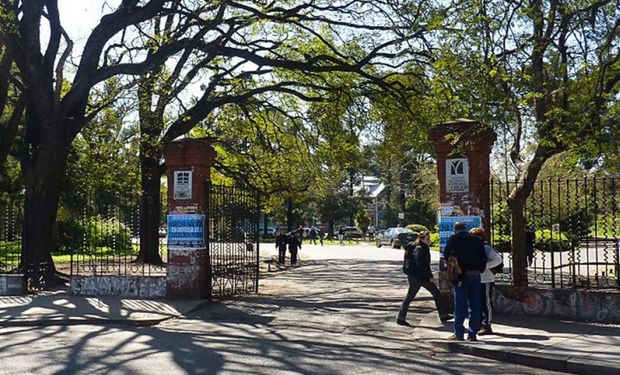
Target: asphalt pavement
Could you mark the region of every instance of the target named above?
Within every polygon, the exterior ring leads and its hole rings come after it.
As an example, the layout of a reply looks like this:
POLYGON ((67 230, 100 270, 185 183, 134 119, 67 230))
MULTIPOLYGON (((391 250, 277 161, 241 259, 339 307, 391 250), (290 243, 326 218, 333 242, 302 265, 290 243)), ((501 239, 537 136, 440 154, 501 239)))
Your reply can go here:
MULTIPOLYGON (((263 274, 259 293, 195 307, 187 311, 167 315, 148 326, 137 326, 128 321, 87 321, 74 325, 59 323, 0 328, 0 366, 3 374, 152 374, 454 374, 552 374, 559 373, 454 352, 449 348, 428 344, 414 334, 434 312, 431 296, 423 291, 412 305, 408 319, 415 328, 397 326, 394 321, 400 302, 406 291, 406 280, 400 270, 402 251, 368 246, 324 247, 303 245, 300 266, 263 274)), ((261 244, 261 252, 266 256, 275 249, 261 244)), ((0 313, 10 314, 10 308, 0 302, 0 313)), ((81 308, 64 308, 77 316, 81 308)), ((149 310, 142 313, 159 311, 154 303, 149 310)), ((59 301, 67 296, 57 295, 59 301)))

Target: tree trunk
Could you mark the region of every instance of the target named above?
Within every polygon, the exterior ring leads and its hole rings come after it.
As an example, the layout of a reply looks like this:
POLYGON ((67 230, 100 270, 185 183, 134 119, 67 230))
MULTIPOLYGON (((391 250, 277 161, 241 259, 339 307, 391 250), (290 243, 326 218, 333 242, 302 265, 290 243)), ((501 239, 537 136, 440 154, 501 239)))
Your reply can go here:
MULTIPOLYGON (((516 199, 509 202, 510 213, 511 217, 512 247, 512 263, 513 281, 515 286, 525 287, 528 285, 527 268, 527 261, 526 226, 526 222, 524 214, 525 199, 516 199)), ((518 185, 516 189, 523 189, 523 185, 518 185)), ((517 196, 523 197, 522 193, 517 196)))
POLYGON ((332 240, 334 237, 334 228, 335 224, 334 220, 329 220, 328 223, 328 234, 327 238, 328 240, 332 240))
POLYGON ((67 149, 63 150, 55 144, 48 147, 41 146, 38 151, 38 156, 33 159, 25 156, 21 158, 22 171, 24 176, 25 192, 22 250, 20 267, 22 271, 33 270, 45 270, 44 276, 47 282, 56 278, 56 271, 51 254, 54 230, 59 202, 61 182, 66 163, 67 149))
POLYGON ((140 250, 137 259, 138 262, 142 262, 150 264, 161 264, 163 263, 159 250, 159 232, 161 208, 161 186, 160 182, 161 174, 161 168, 159 164, 159 158, 153 150, 145 151, 141 143, 140 164, 141 162, 141 189, 142 191, 140 213, 140 250))
POLYGON ((539 144, 535 151, 534 156, 520 177, 515 187, 508 198, 508 206, 510 211, 511 219, 512 252, 513 258, 513 282, 515 286, 520 286, 524 287, 528 285, 527 274, 527 263, 526 224, 524 210, 527 199, 531 193, 538 175, 545 161, 550 157, 563 150, 560 148, 549 148, 544 145, 539 144))
POLYGON ((293 229, 293 202, 292 198, 288 198, 287 201, 287 209, 286 218, 287 228, 287 232, 291 232, 293 229))

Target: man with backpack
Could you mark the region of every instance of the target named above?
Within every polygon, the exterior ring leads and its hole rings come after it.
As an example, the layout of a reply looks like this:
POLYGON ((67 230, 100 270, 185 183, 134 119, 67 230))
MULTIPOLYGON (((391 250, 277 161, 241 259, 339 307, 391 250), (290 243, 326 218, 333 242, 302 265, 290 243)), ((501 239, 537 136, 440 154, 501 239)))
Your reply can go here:
POLYGON ((449 238, 444 251, 444 257, 448 264, 448 276, 454 284, 454 335, 449 339, 463 341, 465 329, 463 325, 469 306, 469 318, 468 341, 477 341, 477 334, 480 327, 481 301, 481 274, 486 270, 487 258, 482 240, 468 232, 464 223, 457 221, 454 225, 454 234, 449 238))
POLYGON ((420 232, 417 242, 410 242, 404 247, 405 251, 403 266, 403 272, 407 274, 409 285, 407 295, 403 301, 397 317, 396 323, 400 325, 411 326, 406 320, 407 312, 410 304, 414 299, 421 286, 432 294, 441 321, 445 322, 452 319, 441 298, 441 294, 434 282, 434 278, 430 266, 430 251, 429 247, 430 239, 430 234, 427 232, 420 232))

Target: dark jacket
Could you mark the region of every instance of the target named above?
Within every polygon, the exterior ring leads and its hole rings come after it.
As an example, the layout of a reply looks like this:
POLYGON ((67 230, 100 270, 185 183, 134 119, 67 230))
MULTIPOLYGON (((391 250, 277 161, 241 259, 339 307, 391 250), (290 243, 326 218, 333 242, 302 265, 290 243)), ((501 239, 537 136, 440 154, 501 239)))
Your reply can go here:
POLYGON ((276 247, 281 251, 286 251, 286 249, 288 242, 288 236, 285 234, 280 234, 276 237, 275 241, 276 247))
POLYGON ((289 250, 291 253, 296 252, 300 249, 301 249, 301 242, 299 238, 295 236, 290 236, 289 239, 288 244, 289 250))
POLYGON ((452 235, 449 239, 444 250, 444 258, 447 260, 451 256, 455 256, 463 272, 472 271, 478 271, 482 273, 486 269, 487 257, 484 248, 484 243, 482 239, 470 234, 466 231, 462 231, 452 235))
POLYGON ((424 243, 420 242, 416 244, 412 243, 407 244, 407 246, 416 246, 413 250, 410 265, 410 270, 409 274, 419 280, 430 280, 433 276, 430 265, 430 250, 428 245, 424 243))

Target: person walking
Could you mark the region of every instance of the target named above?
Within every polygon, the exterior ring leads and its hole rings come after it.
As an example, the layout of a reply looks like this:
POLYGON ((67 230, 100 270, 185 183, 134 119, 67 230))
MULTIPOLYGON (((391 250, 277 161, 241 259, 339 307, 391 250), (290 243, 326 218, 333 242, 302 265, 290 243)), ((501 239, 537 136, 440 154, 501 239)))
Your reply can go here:
POLYGON ((287 236, 284 228, 281 228, 279 233, 275 240, 275 245, 278 250, 278 260, 279 264, 284 265, 285 262, 287 246, 288 242, 288 236, 287 236))
POLYGON ((324 239, 324 235, 325 235, 323 227, 320 227, 318 233, 320 244, 322 247, 323 245, 324 239))
POLYGON ((315 245, 318 243, 316 243, 318 235, 318 231, 316 227, 314 226, 312 226, 309 231, 309 233, 308 235, 311 243, 315 245))
POLYGON ((373 225, 370 225, 368 228, 368 236, 370 241, 372 241, 374 240, 375 228, 373 225))
POLYGON ((503 259, 486 241, 486 236, 485 231, 481 228, 472 228, 469 233, 480 238, 485 242, 484 247, 487 258, 486 270, 481 275, 481 314, 480 316, 481 328, 478 335, 487 335, 493 333, 491 325, 492 321, 492 309, 493 311, 492 297, 495 281, 495 276, 492 269, 503 263, 503 259))
POLYGON ((454 335, 449 339, 463 341, 465 329, 463 325, 467 314, 469 319, 468 341, 476 341, 480 323, 481 299, 481 274, 486 269, 487 259, 484 247, 484 242, 479 238, 469 233, 464 223, 457 221, 454 225, 454 233, 448 240, 444 252, 444 259, 448 259, 448 264, 452 263, 450 258, 454 257, 455 261, 462 272, 459 280, 454 283, 454 335))
POLYGON ((289 250, 291 258, 290 260, 291 264, 291 266, 296 266, 297 262, 298 251, 301 249, 302 244, 298 237, 292 234, 289 238, 288 247, 289 245, 289 250))
POLYGON ((343 226, 340 226, 338 232, 339 245, 343 246, 345 245, 344 241, 344 237, 345 233, 343 226))
POLYGON ((425 288, 433 297, 441 322, 445 322, 453 318, 448 312, 448 310, 442 300, 441 294, 435 282, 430 266, 430 251, 429 247, 430 241, 430 235, 427 231, 420 233, 418 241, 409 243, 404 247, 405 254, 409 254, 408 262, 407 277, 409 285, 408 291, 400 307, 396 321, 397 325, 410 326, 410 324, 406 321, 406 317, 410 303, 414 300, 418 292, 421 287, 425 288))

